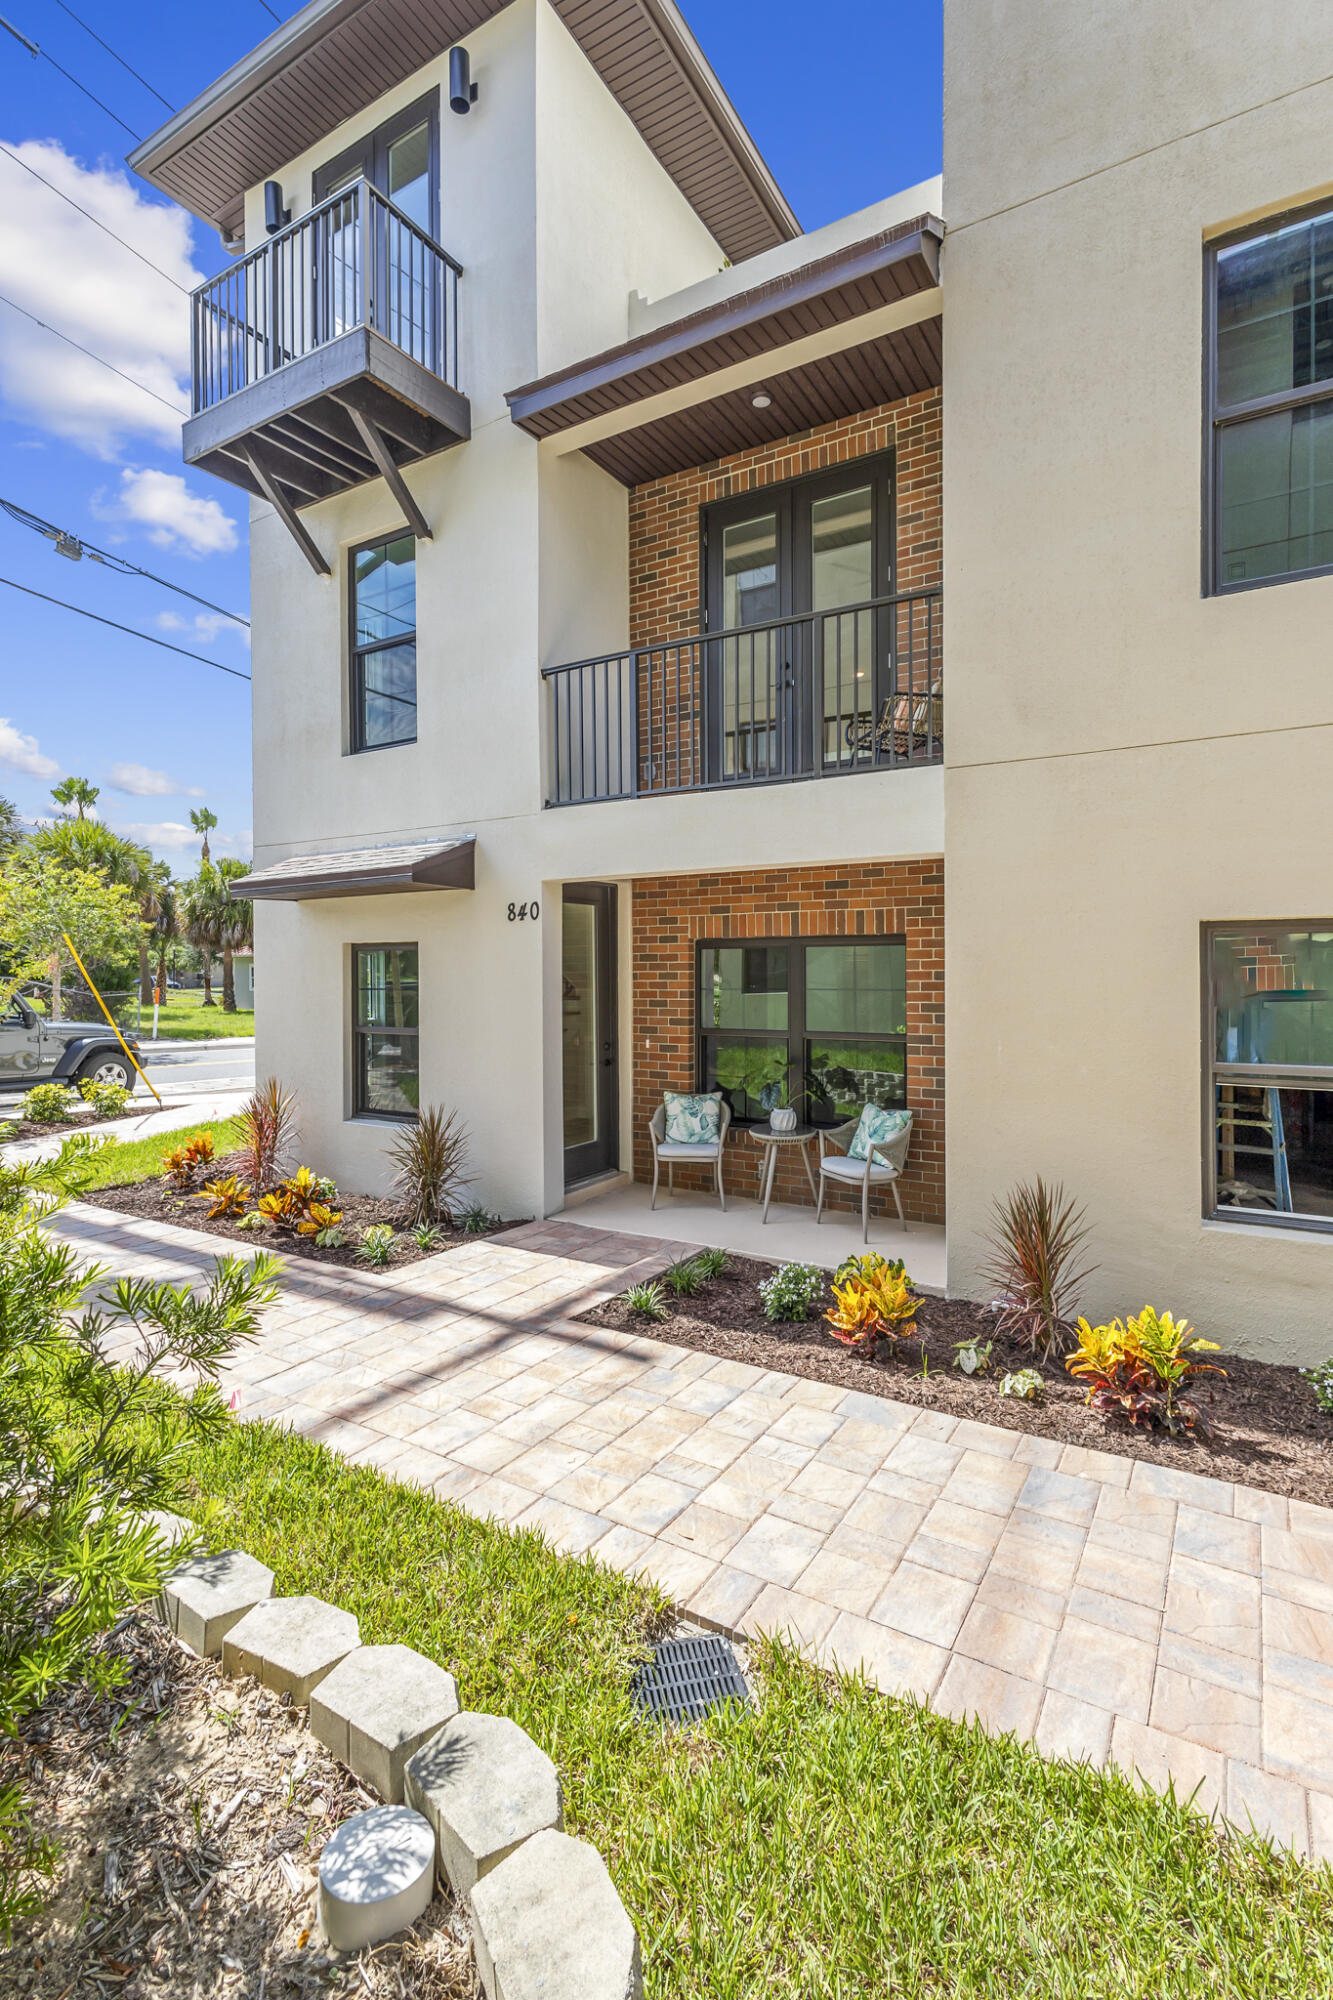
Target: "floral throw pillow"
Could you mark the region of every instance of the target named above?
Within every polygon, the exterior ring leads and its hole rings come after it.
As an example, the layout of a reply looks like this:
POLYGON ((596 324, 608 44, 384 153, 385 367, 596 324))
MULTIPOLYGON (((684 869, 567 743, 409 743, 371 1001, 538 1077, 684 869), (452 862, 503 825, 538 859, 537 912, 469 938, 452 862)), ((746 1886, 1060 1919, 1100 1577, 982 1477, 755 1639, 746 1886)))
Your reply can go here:
POLYGON ((676 1144, 716 1144, 719 1138, 721 1101, 720 1093, 702 1094, 683 1094, 664 1092, 664 1101, 666 1116, 665 1141, 676 1144))
POLYGON ((887 1110, 868 1103, 863 1109, 857 1130, 848 1149, 848 1157, 860 1160, 869 1159, 872 1145, 884 1143, 901 1133, 910 1122, 911 1114, 905 1111, 887 1110))

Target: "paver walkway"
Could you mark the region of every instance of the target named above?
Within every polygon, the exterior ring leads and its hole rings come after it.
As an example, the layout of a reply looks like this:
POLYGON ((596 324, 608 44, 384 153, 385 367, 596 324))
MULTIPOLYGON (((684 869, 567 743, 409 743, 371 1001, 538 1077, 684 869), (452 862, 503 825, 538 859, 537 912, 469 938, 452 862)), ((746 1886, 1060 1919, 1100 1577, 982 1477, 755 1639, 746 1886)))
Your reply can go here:
MULTIPOLYGON (((379 1275, 294 1263, 261 1340, 230 1371, 242 1414, 276 1418, 394 1476, 419 1481, 475 1512, 539 1528, 560 1546, 651 1577, 692 1617, 741 1634, 789 1628, 819 1662, 862 1668, 883 1688, 1032 1740, 1047 1755, 1114 1761, 1161 1788, 1167 1783, 1301 1851, 1333 1860, 1333 1512, 1214 1479, 966 1421, 574 1321, 569 1317, 687 1248, 550 1221, 379 1275)), ((219 1252, 219 1240, 76 1206, 57 1219, 58 1232, 116 1270, 193 1277, 219 1252)))

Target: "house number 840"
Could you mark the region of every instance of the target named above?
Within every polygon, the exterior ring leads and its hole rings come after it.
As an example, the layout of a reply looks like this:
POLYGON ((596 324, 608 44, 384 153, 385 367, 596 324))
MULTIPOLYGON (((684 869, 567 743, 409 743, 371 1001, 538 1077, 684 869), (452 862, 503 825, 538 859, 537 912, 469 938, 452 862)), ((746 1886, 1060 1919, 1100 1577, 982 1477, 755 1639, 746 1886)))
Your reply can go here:
POLYGON ((530 918, 535 921, 540 917, 540 904, 535 900, 530 903, 526 902, 517 905, 512 901, 507 906, 508 922, 524 922, 530 918))

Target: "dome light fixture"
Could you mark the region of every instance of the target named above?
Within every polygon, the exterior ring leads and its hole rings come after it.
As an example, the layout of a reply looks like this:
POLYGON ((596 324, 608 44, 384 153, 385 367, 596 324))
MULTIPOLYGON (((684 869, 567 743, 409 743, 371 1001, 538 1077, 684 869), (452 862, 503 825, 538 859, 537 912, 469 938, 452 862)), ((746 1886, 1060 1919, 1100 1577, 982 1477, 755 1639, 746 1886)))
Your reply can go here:
POLYGON ((758 410, 765 410, 772 406, 772 396, 766 389, 761 387, 755 390, 751 398, 752 407, 758 410))

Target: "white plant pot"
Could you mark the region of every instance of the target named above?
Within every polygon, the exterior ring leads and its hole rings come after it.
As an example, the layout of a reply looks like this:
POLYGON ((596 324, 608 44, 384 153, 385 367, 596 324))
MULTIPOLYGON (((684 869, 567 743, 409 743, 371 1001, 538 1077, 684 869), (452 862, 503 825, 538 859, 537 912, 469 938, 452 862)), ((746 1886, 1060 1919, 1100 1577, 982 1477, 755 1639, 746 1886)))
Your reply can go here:
POLYGON ((789 1132, 795 1130, 797 1125, 797 1113, 793 1107, 780 1107, 773 1110, 770 1115, 770 1127, 773 1132, 789 1132))

